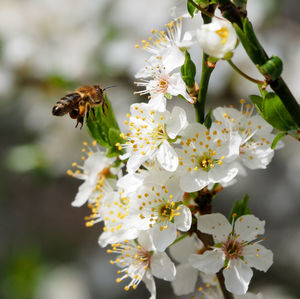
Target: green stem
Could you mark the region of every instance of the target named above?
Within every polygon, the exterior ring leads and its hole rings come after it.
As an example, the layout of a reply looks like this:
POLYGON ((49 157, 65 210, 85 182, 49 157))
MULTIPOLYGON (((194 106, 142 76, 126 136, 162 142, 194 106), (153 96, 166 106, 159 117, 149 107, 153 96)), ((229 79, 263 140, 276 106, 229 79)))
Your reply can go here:
MULTIPOLYGON (((268 61, 269 58, 262 46, 258 40, 251 24, 247 18, 243 18, 233 3, 229 0, 218 0, 219 8, 226 19, 233 23, 236 23, 246 38, 240 38, 240 40, 247 53, 249 57, 252 61, 258 68, 268 61), (247 25, 244 29, 243 23, 247 25)), ((297 101, 282 78, 280 77, 274 80, 270 80, 271 76, 267 73, 264 73, 265 78, 273 90, 280 98, 282 102, 299 128, 300 128, 300 107, 297 101)), ((238 35, 240 33, 237 31, 238 35)))
POLYGON ((169 247, 175 244, 188 236, 188 233, 185 233, 183 234, 179 237, 170 245, 169 246, 169 247))
POLYGON ((214 17, 214 13, 212 13, 204 9, 193 1, 192 0, 188 0, 189 3, 191 4, 203 14, 211 18, 214 17))
POLYGON ((205 116, 205 106, 208 87, 209 81, 211 74, 214 69, 213 67, 208 67, 206 63, 207 63, 208 55, 204 54, 203 52, 202 69, 201 79, 200 81, 198 99, 195 105, 194 104, 196 114, 196 118, 197 122, 202 123, 204 122, 205 116))
POLYGON ((256 84, 261 85, 266 85, 266 82, 264 81, 257 80, 251 77, 246 74, 235 65, 232 61, 232 60, 228 59, 230 60, 227 60, 227 61, 229 64, 235 71, 248 80, 256 84))
POLYGON ((280 98, 286 108, 299 128, 300 128, 300 107, 296 100, 292 94, 288 87, 282 78, 281 77, 274 81, 271 81, 270 84, 271 87, 274 91, 280 98))
MULTIPOLYGON (((196 121, 200 123, 204 123, 205 117, 205 109, 206 99, 209 81, 211 74, 214 69, 214 67, 208 67, 207 62, 208 62, 208 58, 209 56, 204 53, 203 52, 202 67, 201 81, 200 79, 198 98, 196 103, 194 106, 196 114, 196 121)), ((210 15, 202 13, 202 17, 205 24, 207 24, 211 22, 216 6, 217 5, 209 5, 209 6, 206 11, 210 15)))

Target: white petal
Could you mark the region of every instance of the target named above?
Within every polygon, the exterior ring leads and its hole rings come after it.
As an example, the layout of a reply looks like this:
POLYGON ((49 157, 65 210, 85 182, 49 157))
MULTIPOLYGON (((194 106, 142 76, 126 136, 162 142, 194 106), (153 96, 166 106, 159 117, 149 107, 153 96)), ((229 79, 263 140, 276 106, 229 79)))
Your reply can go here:
POLYGON ((180 44, 181 47, 189 47, 195 43, 197 42, 197 32, 195 31, 188 31, 184 33, 183 39, 180 44))
POLYGON ((203 125, 199 123, 192 123, 187 126, 182 134, 184 136, 187 138, 190 137, 194 137, 196 131, 197 132, 198 132, 201 139, 201 136, 206 136, 205 133, 207 130, 207 128, 203 125))
POLYGON ((174 73, 169 77, 170 83, 168 87, 167 92, 168 93, 175 96, 180 95, 182 95, 188 102, 193 103, 195 102, 187 92, 186 89, 186 85, 182 78, 180 73, 174 73))
POLYGON ((155 252, 151 258, 151 269, 152 273, 155 277, 169 281, 171 281, 175 278, 176 270, 174 263, 171 260, 165 252, 157 252, 156 254, 155 252))
POLYGON ((172 172, 176 170, 178 166, 178 158, 177 154, 167 140, 164 140, 164 141, 160 146, 157 152, 157 159, 160 164, 165 170, 170 171, 172 172))
POLYGON ((151 293, 151 297, 150 295, 149 299, 156 299, 156 287, 154 279, 150 271, 147 271, 143 277, 143 282, 145 283, 146 287, 149 291, 151 293))
POLYGON ((175 107, 174 107, 172 111, 170 120, 168 120, 166 129, 167 131, 168 136, 172 139, 173 139, 188 125, 187 118, 185 111, 181 108, 177 106, 175 107))
MULTIPOLYGON (((252 148, 251 145, 248 149, 247 144, 247 142, 244 147, 243 146, 244 151, 240 156, 240 157, 245 165, 246 166, 250 169, 265 169, 267 166, 271 161, 274 155, 274 150, 270 149, 270 145, 256 146, 255 144, 252 148)), ((275 136, 272 138, 269 140, 273 140, 275 136)), ((268 137, 263 137, 266 138, 268 137)))
POLYGON ((152 238, 151 233, 150 235, 149 231, 141 231, 139 234, 137 241, 138 241, 139 245, 140 245, 148 251, 152 251, 155 250, 155 249, 152 238))
POLYGON ((198 270, 195 269, 190 266, 192 265, 186 264, 181 264, 176 267, 176 275, 175 279, 171 282, 175 295, 179 296, 188 294, 194 291, 195 289, 196 284, 198 276, 198 270))
POLYGON ((264 229, 265 221, 261 221, 256 217, 253 215, 245 215, 238 218, 235 223, 234 230, 237 235, 239 235, 238 240, 241 242, 247 241, 251 241, 257 238, 257 235, 263 234, 264 233, 264 229))
POLYGON ((191 212, 189 208, 183 205, 178 206, 180 207, 179 211, 177 211, 181 214, 179 216, 175 216, 174 221, 175 224, 177 229, 184 232, 189 230, 191 226, 192 218, 191 212))
POLYGON ((258 244, 253 244, 255 245, 249 245, 243 248, 243 254, 245 261, 249 266, 265 272, 268 270, 273 263, 273 255, 272 251, 265 248, 265 247, 258 244))
POLYGON ((164 112, 166 109, 166 97, 165 99, 164 94, 161 93, 159 94, 152 95, 150 101, 147 103, 153 108, 151 109, 156 110, 160 112, 164 112))
POLYGON ((130 193, 136 191, 143 183, 143 177, 137 174, 128 174, 118 179, 117 186, 118 187, 124 190, 125 190, 126 193, 130 193))
POLYGON ((203 246, 201 240, 201 245, 198 247, 195 239, 194 236, 190 237, 186 237, 182 240, 176 243, 169 247, 169 252, 172 258, 176 261, 180 263, 186 263, 190 254, 196 253, 198 248, 200 248, 199 249, 203 246))
POLYGON ((106 157, 104 152, 99 151, 94 153, 85 160, 84 167, 85 170, 88 174, 97 173, 107 166, 108 166, 111 160, 106 157))
POLYGON ((236 163, 232 163, 228 164, 227 163, 223 163, 223 165, 217 166, 216 167, 211 169, 208 173, 209 181, 212 183, 216 183, 218 182, 222 184, 227 184, 234 179, 234 177, 238 174, 239 168, 238 168, 236 163))
POLYGON ((146 156, 139 154, 131 154, 127 162, 127 171, 130 173, 132 173, 136 171, 149 157, 145 155, 146 156))
POLYGON ((198 230, 199 230, 204 233, 210 234, 214 237, 215 243, 223 242, 222 241, 226 240, 228 236, 231 232, 232 228, 229 222, 226 217, 222 214, 218 213, 211 213, 213 214, 205 215, 201 215, 198 217, 197 226, 198 230))
POLYGON ((189 260, 190 265, 195 268, 207 274, 215 274, 224 266, 225 256, 221 251, 206 250, 203 254, 194 254, 190 255, 189 260))
POLYGON ((189 172, 180 177, 180 186, 183 191, 188 192, 193 192, 201 190, 203 188, 208 185, 209 181, 207 172, 200 170, 196 172, 189 172))
POLYGON ((171 46, 161 52, 162 62, 165 68, 166 73, 169 73, 175 69, 175 68, 180 67, 184 64, 185 56, 183 52, 179 50, 180 49, 176 46, 171 46))
POLYGON ((125 240, 132 240, 137 238, 139 233, 138 230, 132 228, 130 229, 120 230, 113 232, 113 233, 108 230, 109 231, 102 232, 98 240, 98 244, 102 247, 106 247, 109 243, 110 244, 121 242, 125 240))
POLYGON ((242 295, 246 293, 247 292, 250 281, 253 275, 253 272, 250 267, 245 264, 242 260, 233 260, 235 261, 230 261, 228 269, 227 267, 223 270, 223 274, 225 279, 225 286, 227 290, 237 295, 242 295))
POLYGON ((163 251, 175 240, 177 235, 176 228, 175 224, 174 224, 170 222, 168 224, 168 228, 166 229, 160 230, 161 225, 160 223, 156 223, 151 230, 152 238, 153 236, 153 241, 154 245, 158 251, 163 251))
POLYGON ((88 181, 87 181, 80 185, 78 191, 74 200, 71 204, 74 207, 79 207, 86 203, 92 193, 92 192, 95 187, 96 186, 91 186, 88 181))

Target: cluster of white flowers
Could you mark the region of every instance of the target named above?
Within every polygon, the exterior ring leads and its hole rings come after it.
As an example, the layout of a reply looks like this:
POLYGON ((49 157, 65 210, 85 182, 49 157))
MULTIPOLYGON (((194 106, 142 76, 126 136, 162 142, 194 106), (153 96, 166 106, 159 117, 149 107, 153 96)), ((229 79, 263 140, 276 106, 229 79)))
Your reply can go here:
MULTIPOLYGON (((182 19, 180 18, 166 25, 166 31, 153 31, 153 36, 137 45, 152 54, 145 65, 136 75, 141 80, 136 84, 144 88, 139 94, 149 94, 149 102, 133 104, 125 122, 129 132, 120 134, 124 142, 115 145, 125 153, 117 158, 119 163, 113 158, 107 158, 94 141, 92 149, 85 144, 82 167, 74 163, 75 171, 68 170, 69 174, 84 181, 71 205, 79 207, 87 202, 92 214, 86 218, 87 227, 101 221, 105 224, 99 239, 100 247, 111 246, 108 252, 118 254, 111 262, 121 268, 117 282, 130 279, 124 290, 135 289, 142 280, 151 293, 151 298, 156 298, 156 290, 153 276, 172 282, 175 294, 180 295, 194 292, 199 274, 206 285, 213 286, 215 298, 219 296, 221 287, 216 278, 215 274, 223 272, 226 290, 244 298, 263 298, 259 295, 246 294, 253 274, 251 267, 264 271, 268 270, 274 259, 271 251, 258 244, 257 235, 264 233, 264 222, 252 215, 245 215, 237 218, 234 214, 232 224, 222 215, 218 213, 202 215, 193 196, 187 194, 211 189, 218 185, 225 187, 235 182, 238 175, 246 175, 245 167, 252 169, 266 168, 275 153, 269 146, 275 136, 271 134, 272 128, 258 115, 253 115, 253 108, 241 99, 241 110, 219 107, 213 110, 212 123, 210 129, 199 123, 189 123, 185 111, 176 105, 171 112, 167 110, 167 100, 174 96, 186 99, 190 103, 194 103, 180 74, 179 67, 183 65, 185 57, 183 49, 195 43, 194 35, 200 40, 200 45, 208 54, 220 59, 236 46, 237 38, 229 22, 217 19, 208 25, 204 25, 196 33, 188 32, 182 36, 182 19), (213 245, 203 244, 196 237, 196 232, 212 235, 213 245), (173 259, 178 263, 176 267, 165 251, 169 248, 173 259)), ((202 286, 199 291, 203 292, 202 286)))

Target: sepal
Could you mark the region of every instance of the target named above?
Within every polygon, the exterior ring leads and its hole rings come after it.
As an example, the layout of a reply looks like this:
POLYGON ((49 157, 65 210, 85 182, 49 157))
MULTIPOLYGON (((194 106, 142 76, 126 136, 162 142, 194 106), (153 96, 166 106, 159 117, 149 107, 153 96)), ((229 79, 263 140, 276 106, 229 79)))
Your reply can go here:
POLYGON ((124 141, 120 136, 121 133, 117 122, 110 102, 106 94, 104 96, 107 107, 102 108, 101 106, 95 107, 95 117, 91 116, 88 121, 87 126, 88 131, 92 138, 97 141, 97 143, 104 147, 108 149, 107 156, 112 157, 120 155, 122 152, 116 144, 124 141))
POLYGON ((188 87, 194 87, 195 83, 196 67, 192 60, 191 59, 190 55, 187 50, 186 52, 185 50, 185 61, 183 65, 181 67, 181 75, 183 80, 187 86, 188 87))
POLYGON ((240 217, 240 216, 252 214, 251 210, 248 207, 248 203, 249 197, 246 193, 241 201, 236 201, 230 213, 229 218, 229 222, 232 223, 233 219, 236 219, 240 217))

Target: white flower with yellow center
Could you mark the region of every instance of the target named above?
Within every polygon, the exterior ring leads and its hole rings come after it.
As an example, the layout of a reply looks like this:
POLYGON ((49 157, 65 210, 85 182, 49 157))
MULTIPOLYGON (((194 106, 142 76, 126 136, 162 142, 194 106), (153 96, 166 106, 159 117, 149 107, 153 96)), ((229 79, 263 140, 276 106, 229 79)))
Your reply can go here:
POLYGON ((164 184, 160 184, 146 185, 139 189, 131 198, 131 205, 129 211, 131 216, 132 226, 140 230, 150 230, 155 247, 160 251, 164 251, 176 238, 178 229, 179 230, 184 232, 190 230, 192 216, 191 215, 190 209, 181 203, 183 192, 179 189, 177 177, 173 177, 164 184))
POLYGON ((151 98, 150 104, 158 101, 157 97, 161 103, 159 106, 165 107, 166 103, 166 99, 161 96, 166 96, 168 99, 172 96, 177 96, 182 95, 189 103, 194 103, 194 101, 191 97, 186 90, 186 85, 181 76, 180 72, 173 72, 173 68, 167 71, 165 67, 161 64, 160 60, 159 63, 155 64, 156 66, 149 65, 147 68, 151 74, 151 80, 142 79, 138 82, 134 82, 139 87, 144 87, 145 89, 141 91, 135 92, 135 94, 139 94, 141 95, 149 93, 151 98))
POLYGON ((265 221, 261 221, 253 215, 245 215, 238 218, 231 225, 225 216, 219 213, 199 216, 197 226, 202 233, 211 234, 215 243, 211 248, 200 255, 191 255, 189 260, 192 266, 201 271, 208 274, 214 274, 223 269, 223 273, 225 280, 225 286, 227 290, 237 295, 241 295, 246 294, 251 279, 253 274, 252 267, 265 272, 269 269, 273 262, 273 252, 258 244, 260 241, 254 242, 258 235, 264 233, 264 229, 265 221))
MULTIPOLYGON (((150 36, 148 40, 142 40, 141 44, 137 44, 135 48, 141 48, 147 51, 152 54, 151 58, 148 61, 153 64, 153 63, 157 62, 157 57, 160 57, 162 64, 165 68, 167 72, 169 72, 174 69, 183 65, 185 59, 185 55, 181 48, 188 47, 195 43, 195 42, 192 36, 189 32, 186 32, 182 39, 182 18, 178 18, 165 25, 167 31, 152 30, 152 36, 150 36)), ((136 78, 149 77, 149 70, 143 67, 136 75, 136 78)))
POLYGON ((180 143, 182 145, 182 149, 177 150, 179 161, 178 173, 180 176, 180 186, 183 191, 188 192, 194 192, 200 190, 210 184, 218 183, 227 184, 238 174, 238 168, 236 164, 231 162, 238 156, 241 137, 236 134, 232 134, 225 141, 223 134, 216 130, 208 130, 205 126, 198 123, 192 123, 182 133, 182 139, 180 143))
POLYGON ((72 202, 72 206, 79 207, 86 203, 93 194, 105 189, 105 188, 109 183, 108 178, 111 174, 111 165, 115 159, 108 158, 105 156, 105 152, 100 151, 97 145, 96 141, 94 141, 92 146, 96 147, 96 151, 94 151, 88 146, 86 142, 82 143, 85 147, 81 150, 85 155, 81 157, 84 162, 83 166, 73 163, 72 166, 77 168, 76 172, 68 169, 67 174, 71 176, 80 179, 85 181, 79 188, 74 201, 72 202))
POLYGON ((119 283, 125 279, 130 279, 130 283, 123 288, 127 291, 131 288, 135 290, 142 280, 151 294, 150 299, 156 299, 156 288, 153 276, 168 281, 170 281, 174 279, 176 271, 175 266, 165 252, 157 252, 154 246, 151 236, 148 232, 142 232, 139 236, 136 241, 126 241, 114 244, 112 244, 112 249, 107 250, 108 253, 112 253, 119 254, 115 260, 111 260, 111 264, 115 264, 121 268, 123 268, 117 272, 122 277, 115 279, 119 283))
MULTIPOLYGON (((245 101, 241 99, 241 112, 233 108, 222 108, 220 107, 213 110, 213 115, 216 120, 217 125, 216 127, 224 133, 230 135, 231 132, 237 132, 241 137, 241 142, 239 152, 239 157, 245 166, 251 169, 265 169, 274 155, 274 150, 271 149, 271 144, 276 135, 271 133, 273 129, 260 115, 252 115, 254 107, 249 104, 244 105, 245 101)), ((279 142, 277 149, 283 146, 282 142, 279 142)))
POLYGON ((165 170, 172 171, 176 171, 178 164, 178 159, 177 154, 171 145, 175 142, 178 135, 187 126, 187 121, 185 111, 179 107, 174 107, 171 113, 169 111, 161 112, 152 109, 151 105, 145 104, 133 104, 131 107, 131 115, 128 115, 129 120, 124 123, 129 125, 130 132, 125 135, 121 135, 127 141, 118 147, 126 149, 127 153, 120 157, 123 159, 128 159, 127 164, 127 169, 129 173, 134 172, 146 161, 156 159, 165 170))
POLYGON ((213 18, 212 22, 208 24, 203 24, 197 31, 197 35, 198 41, 200 45, 204 52, 210 56, 221 59, 228 53, 232 51, 236 47, 237 41, 237 36, 233 27, 230 22, 225 20, 221 20, 218 18, 213 18))

